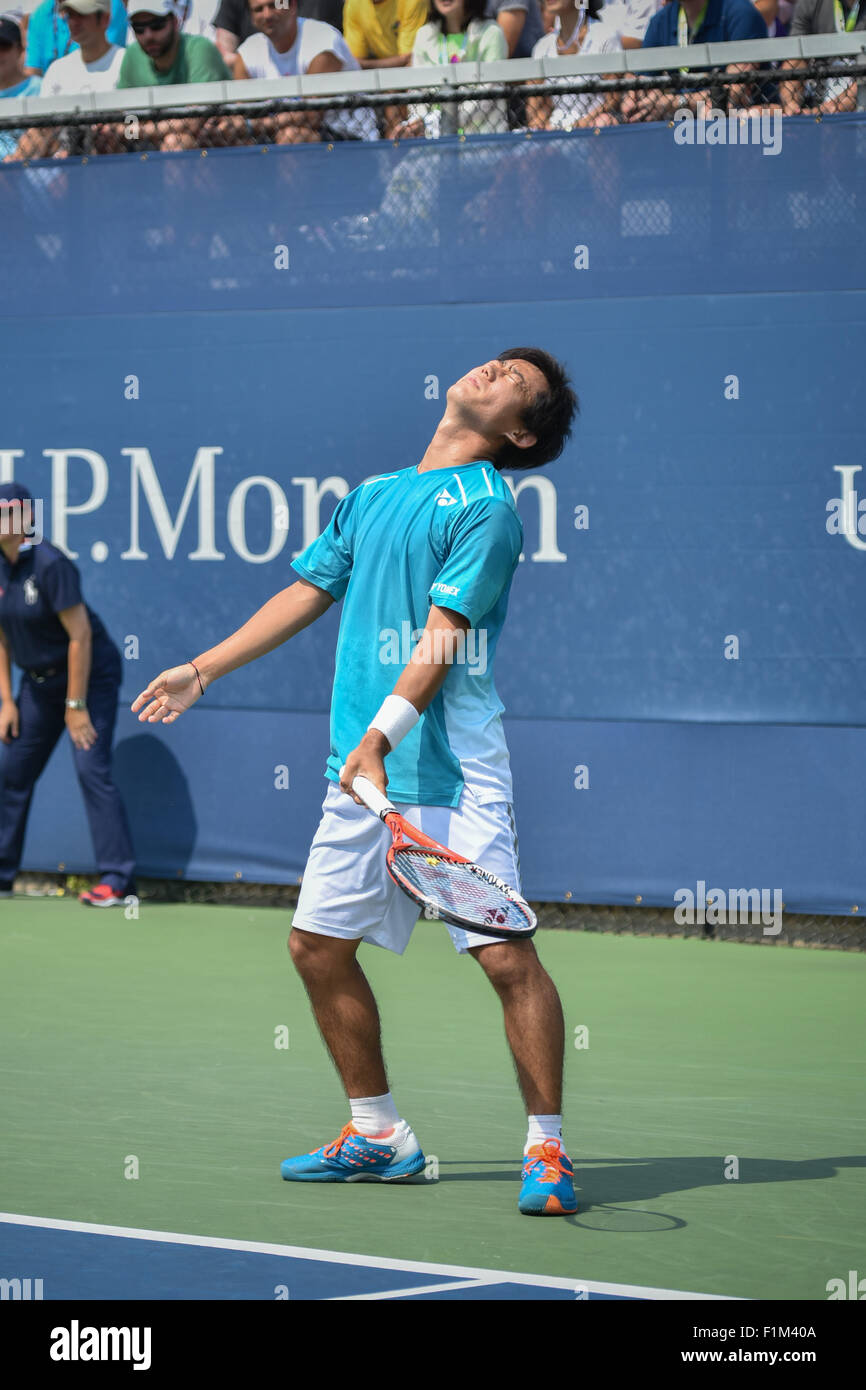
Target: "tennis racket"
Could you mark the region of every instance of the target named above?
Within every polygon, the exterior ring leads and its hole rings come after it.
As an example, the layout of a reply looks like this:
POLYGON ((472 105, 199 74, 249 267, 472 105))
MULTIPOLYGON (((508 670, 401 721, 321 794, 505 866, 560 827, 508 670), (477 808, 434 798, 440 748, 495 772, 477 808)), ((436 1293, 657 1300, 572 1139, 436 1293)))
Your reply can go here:
POLYGON ((426 918, 440 920, 498 939, 528 939, 534 935, 537 925, 535 914, 521 895, 494 874, 437 842, 406 821, 389 800, 366 777, 358 776, 352 781, 352 789, 362 802, 386 824, 392 833, 393 841, 387 852, 386 861, 389 876, 422 910, 426 918))

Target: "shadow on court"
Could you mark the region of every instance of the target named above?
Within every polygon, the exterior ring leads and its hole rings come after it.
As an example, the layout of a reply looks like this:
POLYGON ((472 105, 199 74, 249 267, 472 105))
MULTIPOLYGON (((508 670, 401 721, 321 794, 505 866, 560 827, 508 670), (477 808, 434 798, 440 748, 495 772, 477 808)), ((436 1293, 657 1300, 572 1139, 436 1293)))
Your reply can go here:
MULTIPOLYGON (((575 1183, 581 1214, 677 1194, 692 1189, 728 1184, 739 1186, 825 1180, 836 1177, 841 1168, 866 1168, 866 1155, 855 1155, 799 1160, 786 1160, 739 1157, 739 1175, 737 1179, 724 1177, 726 1161, 723 1157, 685 1157, 620 1159, 600 1158, 571 1158, 575 1168, 575 1183)), ((440 1161, 439 1182, 481 1182, 502 1181, 514 1183, 520 1176, 520 1161, 504 1160, 468 1160, 483 1171, 444 1172, 440 1170, 463 1166, 456 1160, 440 1161)), ((666 1221, 679 1225, 686 1224, 669 1216, 666 1221)), ((636 1229, 623 1221, 618 1229, 636 1229)))

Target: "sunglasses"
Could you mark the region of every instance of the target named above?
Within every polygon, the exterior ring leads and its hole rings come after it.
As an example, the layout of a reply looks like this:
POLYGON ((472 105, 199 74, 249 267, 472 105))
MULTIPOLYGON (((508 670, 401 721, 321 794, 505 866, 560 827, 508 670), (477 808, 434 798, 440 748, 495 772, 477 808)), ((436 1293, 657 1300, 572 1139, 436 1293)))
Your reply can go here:
POLYGON ((139 36, 145 33, 149 30, 156 32, 161 32, 170 22, 171 16, 166 16, 153 19, 149 21, 131 21, 131 27, 135 35, 139 36))

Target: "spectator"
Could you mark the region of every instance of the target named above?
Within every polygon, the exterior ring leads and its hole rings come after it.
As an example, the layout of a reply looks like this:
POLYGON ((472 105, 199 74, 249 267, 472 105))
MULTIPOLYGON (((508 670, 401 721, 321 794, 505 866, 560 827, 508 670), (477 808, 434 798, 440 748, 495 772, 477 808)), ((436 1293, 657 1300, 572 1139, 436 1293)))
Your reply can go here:
POLYGON ((382 68, 406 66, 410 64, 415 37, 427 18, 427 0, 345 0, 343 22, 343 30, 348 46, 363 68, 382 68))
MULTIPOLYGON (((651 18, 665 0, 610 0, 610 3, 605 3, 600 18, 618 33, 622 49, 637 49, 641 47, 651 18)), ((761 3, 776 4, 777 0, 761 0, 761 3)))
POLYGON ((19 26, 22 36, 22 46, 26 45, 26 40, 30 17, 39 4, 41 0, 14 0, 3 11, 6 17, 10 18, 19 26))
MULTIPOLYGON (((589 0, 578 7, 574 0, 549 0, 559 22, 558 31, 543 35, 536 44, 532 53, 533 58, 575 55, 584 56, 620 52, 622 47, 616 31, 605 19, 600 0, 589 0)), ((527 100, 527 118, 530 128, 569 130, 583 127, 615 124, 619 95, 615 92, 604 94, 569 94, 533 97, 527 100)), ((574 79, 553 79, 573 85, 574 79)))
MULTIPOLYGON (((52 62, 71 53, 77 46, 70 33, 66 19, 62 15, 62 0, 43 0, 31 15, 28 28, 25 64, 28 73, 43 75, 52 62)), ((122 0, 111 0, 110 20, 107 31, 108 42, 123 47, 127 41, 127 12, 122 0)))
POLYGON ((767 24, 769 37, 786 37, 790 33, 792 18, 795 7, 795 0, 768 0, 764 0, 758 7, 767 24))
POLYGON ((545 33, 538 0, 487 0, 485 13, 488 18, 495 19, 502 29, 508 45, 508 56, 514 58, 527 58, 531 56, 534 46, 545 33))
POLYGON ((676 0, 672 0, 651 17, 642 46, 646 48, 684 46, 688 44, 728 42, 767 37, 766 24, 750 0, 676 0))
POLYGON ((48 68, 42 80, 42 95, 51 97, 89 92, 113 90, 116 86, 125 49, 108 41, 107 32, 110 19, 111 0, 64 0, 59 13, 66 22, 76 48, 65 56, 55 59, 48 68))
MULTIPOLYGON (((107 40, 111 0, 64 0, 59 16, 67 23, 75 48, 66 56, 53 60, 42 79, 41 95, 49 98, 98 91, 110 91, 116 87, 125 50, 107 40)), ((72 132, 56 128, 31 128, 22 137, 16 152, 18 158, 64 157, 72 151, 72 132)), ((122 126, 99 125, 87 129, 88 148, 99 152, 116 148, 122 139, 122 126)))
POLYGON ((21 484, 7 483, 0 486, 0 740, 5 746, 2 767, 3 788, 0 797, 0 896, 10 896, 20 864, 33 790, 65 728, 70 736, 77 775, 84 797, 101 881, 79 899, 92 907, 122 906, 125 895, 133 891, 134 856, 123 803, 112 778, 112 744, 121 680, 121 655, 98 617, 83 601, 78 569, 62 552, 45 540, 36 540, 32 497, 21 484), (12 690, 11 662, 23 670, 17 701, 12 690))
MULTIPOLYGON (((507 43, 502 30, 495 21, 484 18, 485 0, 431 0, 427 21, 416 34, 412 55, 412 66, 426 67, 449 63, 478 61, 485 62, 507 58, 507 43)), ((461 131, 503 132, 508 130, 507 110, 503 101, 468 100, 460 103, 456 113, 456 123, 461 131)), ((437 139, 442 128, 442 107, 435 106, 428 108, 413 108, 406 124, 399 132, 404 135, 422 135, 437 139)))
POLYGON ((257 32, 251 18, 247 0, 220 0, 215 19, 217 45, 226 60, 230 65, 230 56, 236 52, 240 44, 257 32))
MULTIPOLYGON (((256 78, 265 79, 360 69, 360 64, 337 29, 321 21, 298 17, 297 0, 289 0, 288 6, 275 0, 250 0, 250 12, 257 31, 241 44, 233 60, 233 74, 236 79, 256 78)), ((322 113, 311 111, 284 111, 260 122, 277 143, 300 143, 328 139, 361 139, 378 138, 378 131, 372 111, 367 107, 351 110, 322 113)))
POLYGON ((217 34, 215 23, 216 10, 219 0, 177 0, 178 16, 182 33, 203 36, 215 43, 217 34))
MULTIPOLYGON (((683 48, 693 44, 719 43, 768 37, 766 23, 750 0, 673 0, 650 19, 642 48, 675 47, 683 48)), ((708 89, 679 94, 657 90, 626 93, 622 101, 622 114, 630 121, 671 119, 676 108, 687 107, 696 112, 710 105, 708 89)), ((751 84, 731 85, 728 90, 728 107, 750 107, 754 96, 751 84)), ((735 64, 725 69, 729 74, 747 70, 749 65, 735 64)))
POLYGON ((136 40, 126 50, 121 66, 117 86, 122 89, 128 88, 205 82, 230 79, 230 74, 215 44, 201 35, 183 34, 173 0, 129 0, 129 22, 136 40))
MULTIPOLYGON (((228 80, 231 75, 216 45, 203 36, 183 33, 172 0, 129 0, 129 19, 136 41, 127 48, 121 65, 117 86, 122 89, 228 80)), ((186 118, 182 120, 141 122, 140 138, 164 150, 197 148, 203 141, 207 124, 207 118, 186 118)))
MULTIPOLYGON (((791 37, 861 31, 866 29, 866 5, 859 0, 797 0, 791 26, 791 37)), ((821 82, 786 81, 781 84, 780 93, 783 113, 789 115, 817 109, 824 113, 837 113, 857 110, 857 82, 850 79, 837 77, 821 82)), ((782 66, 786 71, 803 67, 802 60, 788 60, 782 66)))
MULTIPOLYGON (((0 99, 40 95, 41 77, 32 75, 28 76, 24 68, 24 54, 20 25, 7 14, 0 17, 0 99)), ((5 129, 0 132, 0 160, 7 160, 14 156, 22 131, 5 129)))
POLYGON ((557 24, 557 15, 551 4, 551 0, 540 0, 540 9, 544 33, 549 33, 554 32, 557 24))
MULTIPOLYGON (((216 42, 227 61, 243 41, 257 32, 249 12, 247 0, 220 0, 214 22, 216 26, 216 42)), ((324 22, 341 31, 343 22, 343 0, 299 0, 298 17, 315 19, 324 22)))
MULTIPOLYGON (((427 19, 428 0, 344 0, 343 31, 350 49, 364 69, 401 67, 409 65, 416 35, 427 19)), ((384 133, 389 139, 404 128, 408 115, 406 105, 385 107, 382 116, 384 133)))

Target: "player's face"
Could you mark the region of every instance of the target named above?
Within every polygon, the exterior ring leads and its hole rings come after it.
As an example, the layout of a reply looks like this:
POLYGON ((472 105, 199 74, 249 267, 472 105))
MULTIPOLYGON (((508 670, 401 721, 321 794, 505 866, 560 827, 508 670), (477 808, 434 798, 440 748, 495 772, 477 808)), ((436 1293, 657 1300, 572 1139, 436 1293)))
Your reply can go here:
POLYGON ((459 408, 467 422, 484 435, 491 438, 522 429, 523 412, 547 386, 546 378, 538 368, 522 359, 503 361, 494 359, 479 367, 474 368, 451 387, 447 399, 459 408))

